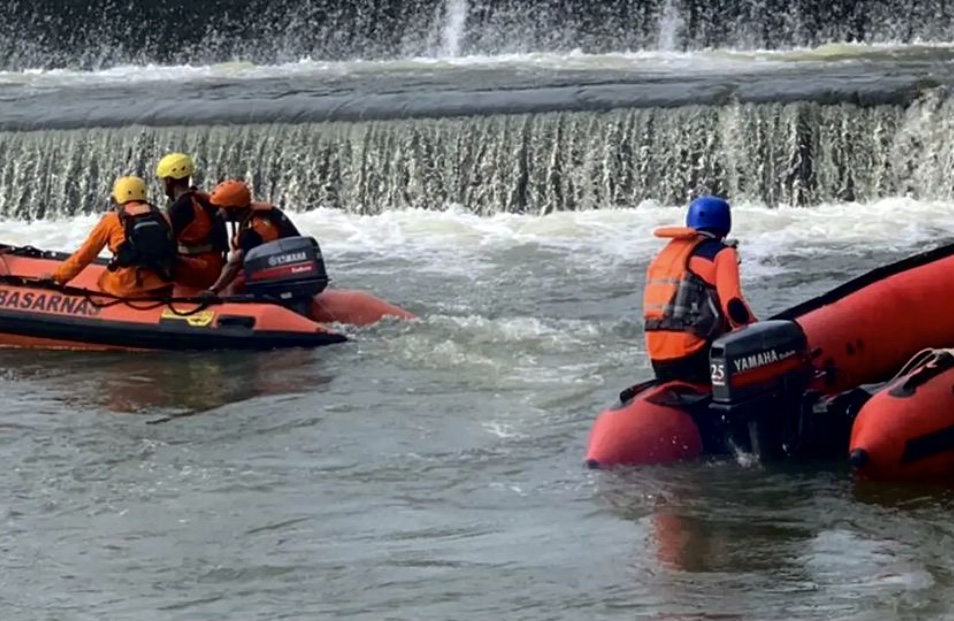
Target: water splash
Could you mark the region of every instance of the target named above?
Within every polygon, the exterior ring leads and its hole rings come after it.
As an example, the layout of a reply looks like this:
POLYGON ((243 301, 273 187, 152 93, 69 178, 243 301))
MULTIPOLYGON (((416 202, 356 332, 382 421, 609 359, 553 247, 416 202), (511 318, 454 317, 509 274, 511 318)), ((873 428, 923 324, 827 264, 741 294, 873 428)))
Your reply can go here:
POLYGON ((946 0, 866 0, 830 0, 821 4, 813 0, 723 0, 604 0, 598 3, 542 0, 483 0, 477 5, 466 0, 354 0, 344 3, 334 0, 171 0, 160 5, 146 0, 128 0, 128 10, 118 11, 116 0, 87 0, 83 2, 7 0, 0 2, 0 71, 63 68, 94 70, 123 65, 177 64, 206 65, 234 61, 273 65, 309 58, 322 61, 379 60, 437 55, 455 56, 465 47, 469 54, 492 55, 511 53, 580 51, 593 54, 654 49, 784 49, 850 41, 870 43, 949 41, 954 22, 954 4, 946 0), (111 15, 109 20, 90 20, 89 15, 111 15), (466 21, 466 47, 462 39, 466 21))
POLYGON ((954 200, 949 173, 954 162, 954 144, 949 139, 954 122, 954 99, 920 100, 908 107, 801 104, 755 104, 619 110, 599 114, 576 112, 348 123, 263 124, 208 127, 141 127, 0 133, 0 157, 0 174, 0 215, 28 219, 98 211, 116 175, 139 174, 151 179, 157 154, 179 148, 197 157, 200 184, 229 174, 250 178, 261 197, 301 209, 331 207, 354 213, 371 214, 393 209, 443 210, 457 203, 482 216, 501 212, 548 214, 553 212, 638 206, 643 201, 680 205, 704 190, 772 206, 871 201, 895 195, 925 200, 954 200))
POLYGON ((659 51, 668 52, 676 51, 680 41, 680 32, 685 25, 675 0, 665 0, 664 6, 659 18, 658 41, 657 46, 659 51))
POLYGON ((469 8, 467 0, 446 0, 444 20, 441 35, 442 44, 440 52, 440 57, 459 57, 461 49, 461 44, 465 31, 465 26, 469 8))

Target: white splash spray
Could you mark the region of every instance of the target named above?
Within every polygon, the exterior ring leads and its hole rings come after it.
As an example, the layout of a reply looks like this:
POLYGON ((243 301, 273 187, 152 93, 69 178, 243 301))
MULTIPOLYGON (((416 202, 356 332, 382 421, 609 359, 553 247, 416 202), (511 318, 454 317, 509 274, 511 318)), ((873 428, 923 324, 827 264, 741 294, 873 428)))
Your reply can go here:
POLYGON ((441 32, 441 45, 439 56, 445 58, 451 58, 460 56, 461 42, 465 32, 465 26, 469 8, 467 0, 446 0, 444 17, 441 32))
POLYGON ((667 52, 675 52, 679 42, 679 34, 684 25, 684 21, 681 16, 677 4, 677 0, 666 0, 660 16, 657 46, 658 51, 667 52))

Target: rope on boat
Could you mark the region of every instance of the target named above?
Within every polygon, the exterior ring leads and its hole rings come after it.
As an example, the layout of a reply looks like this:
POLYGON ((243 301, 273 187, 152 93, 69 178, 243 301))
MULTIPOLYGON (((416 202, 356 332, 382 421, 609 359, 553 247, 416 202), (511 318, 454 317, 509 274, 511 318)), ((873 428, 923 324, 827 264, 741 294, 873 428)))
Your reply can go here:
POLYGON ((150 310, 164 306, 178 316, 186 317, 199 313, 210 306, 231 303, 280 303, 271 297, 246 295, 236 296, 188 296, 184 297, 162 296, 123 297, 104 292, 66 285, 60 285, 51 281, 14 275, 10 273, 9 267, 3 255, 9 254, 34 258, 52 258, 49 253, 31 246, 15 247, 10 246, 0 248, 0 259, 7 274, 0 274, 0 283, 17 286, 44 289, 59 292, 65 295, 81 297, 94 307, 102 309, 122 304, 136 310, 150 310), (174 305, 197 305, 192 310, 178 310, 174 305))

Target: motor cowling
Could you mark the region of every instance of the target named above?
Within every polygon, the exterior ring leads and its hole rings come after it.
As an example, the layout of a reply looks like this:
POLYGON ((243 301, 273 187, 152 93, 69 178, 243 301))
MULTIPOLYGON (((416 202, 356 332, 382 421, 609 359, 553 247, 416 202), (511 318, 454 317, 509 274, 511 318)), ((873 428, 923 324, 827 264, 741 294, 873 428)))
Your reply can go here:
POLYGON ((313 297, 326 289, 329 281, 323 257, 317 240, 309 236, 285 238, 263 244, 252 249, 244 256, 243 265, 246 292, 252 295, 276 298, 280 302, 292 307, 310 302, 313 297))
POLYGON ((752 324, 727 334, 716 340, 709 351, 713 402, 729 403, 743 401, 774 389, 782 377, 804 369, 810 363, 810 352, 806 335, 798 324, 792 321, 770 320, 752 324))
POLYGON ((749 325, 720 337, 710 348, 710 370, 712 385, 710 412, 720 415, 732 443, 743 450, 755 453, 765 460, 783 456, 798 438, 793 438, 799 428, 803 397, 815 375, 815 370, 811 363, 811 353, 805 333, 796 322, 782 320, 769 320, 749 325))

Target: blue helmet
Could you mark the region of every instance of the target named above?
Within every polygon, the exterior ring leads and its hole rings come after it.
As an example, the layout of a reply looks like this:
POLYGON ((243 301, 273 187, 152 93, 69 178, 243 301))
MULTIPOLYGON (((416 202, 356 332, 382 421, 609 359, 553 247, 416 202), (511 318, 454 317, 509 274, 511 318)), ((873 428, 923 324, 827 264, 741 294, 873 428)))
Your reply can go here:
POLYGON ((686 226, 693 229, 707 231, 723 237, 727 236, 731 230, 731 216, 729 203, 721 197, 711 195, 699 196, 691 202, 688 209, 686 220, 686 226))

